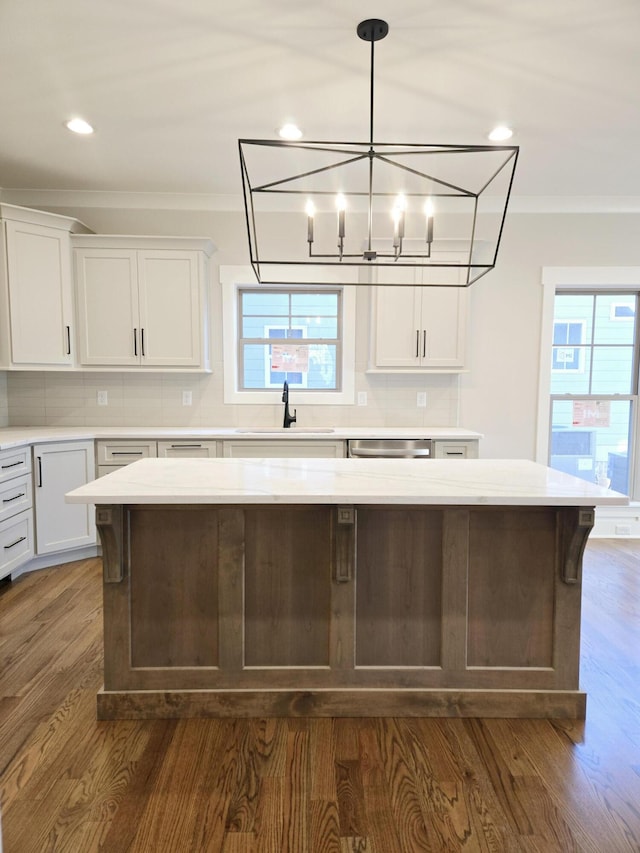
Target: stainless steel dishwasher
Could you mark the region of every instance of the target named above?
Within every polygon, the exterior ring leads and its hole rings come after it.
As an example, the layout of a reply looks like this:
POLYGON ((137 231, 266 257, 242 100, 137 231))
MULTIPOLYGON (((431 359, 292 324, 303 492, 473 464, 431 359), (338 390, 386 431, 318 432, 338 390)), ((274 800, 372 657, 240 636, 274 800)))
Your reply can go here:
POLYGON ((432 458, 432 440, 428 439, 360 439, 348 441, 348 456, 362 458, 414 458, 427 459, 432 458))

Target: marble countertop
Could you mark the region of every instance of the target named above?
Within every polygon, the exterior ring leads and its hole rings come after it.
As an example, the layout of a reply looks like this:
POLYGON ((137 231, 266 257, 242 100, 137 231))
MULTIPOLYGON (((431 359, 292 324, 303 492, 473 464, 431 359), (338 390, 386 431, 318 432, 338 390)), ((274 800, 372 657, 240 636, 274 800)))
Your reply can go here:
POLYGON ((108 439, 150 439, 154 440, 185 439, 207 440, 224 439, 256 440, 261 439, 275 440, 332 439, 339 440, 377 438, 426 438, 448 440, 476 440, 482 438, 482 434, 458 427, 414 427, 410 428, 374 427, 313 427, 295 426, 289 429, 275 426, 199 427, 134 427, 128 426, 116 427, 65 427, 42 426, 38 427, 16 427, 0 428, 0 450, 20 446, 54 441, 108 439))
POLYGON ((72 491, 66 497, 70 503, 137 504, 320 504, 325 503, 407 505, 482 505, 577 506, 628 505, 627 497, 539 464, 524 460, 489 460, 335 459, 249 459, 216 458, 212 459, 143 459, 72 491))

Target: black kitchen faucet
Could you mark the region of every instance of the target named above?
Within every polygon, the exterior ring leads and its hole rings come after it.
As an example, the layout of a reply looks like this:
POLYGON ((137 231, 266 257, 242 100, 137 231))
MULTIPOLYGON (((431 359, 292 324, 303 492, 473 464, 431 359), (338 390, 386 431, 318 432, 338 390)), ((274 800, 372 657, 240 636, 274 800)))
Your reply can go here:
POLYGON ((290 428, 292 423, 296 422, 296 410, 294 409, 292 414, 290 413, 289 406, 289 388, 286 380, 283 387, 282 401, 285 405, 284 412, 284 417, 283 424, 284 428, 290 428))

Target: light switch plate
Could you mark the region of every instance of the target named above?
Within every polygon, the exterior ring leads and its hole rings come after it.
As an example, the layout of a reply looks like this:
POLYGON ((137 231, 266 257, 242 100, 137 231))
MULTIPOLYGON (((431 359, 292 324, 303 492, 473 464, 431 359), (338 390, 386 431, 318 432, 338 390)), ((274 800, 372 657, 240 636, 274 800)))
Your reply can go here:
POLYGON ((416 405, 421 408, 426 408, 427 404, 427 396, 426 392, 417 392, 416 405))
POLYGON ((97 406, 108 406, 108 393, 106 390, 97 391, 97 406))
POLYGON ((182 406, 192 406, 192 390, 182 390, 182 406))
POLYGON ((360 406, 366 406, 367 404, 367 392, 365 391, 360 391, 357 395, 357 405, 360 406))

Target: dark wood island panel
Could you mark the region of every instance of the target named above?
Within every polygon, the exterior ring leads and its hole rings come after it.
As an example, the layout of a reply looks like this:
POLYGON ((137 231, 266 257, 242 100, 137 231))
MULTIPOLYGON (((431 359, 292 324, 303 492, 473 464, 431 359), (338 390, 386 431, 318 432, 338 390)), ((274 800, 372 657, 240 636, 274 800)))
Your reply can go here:
POLYGON ((100 719, 197 716, 426 716, 585 717, 586 697, 579 689, 579 660, 582 551, 595 517, 592 508, 535 506, 233 505, 98 505, 97 516, 104 555, 105 685, 97 700, 100 719))

